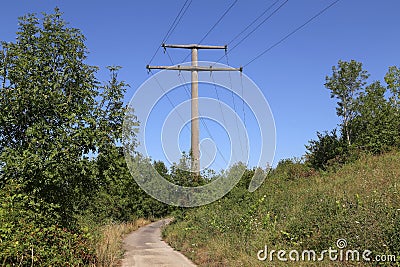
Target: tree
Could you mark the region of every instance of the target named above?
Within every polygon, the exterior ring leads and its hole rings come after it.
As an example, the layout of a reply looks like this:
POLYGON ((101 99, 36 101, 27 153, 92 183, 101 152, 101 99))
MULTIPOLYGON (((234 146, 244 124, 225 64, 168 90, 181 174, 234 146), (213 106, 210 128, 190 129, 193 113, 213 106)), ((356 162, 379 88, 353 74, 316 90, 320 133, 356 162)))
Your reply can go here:
POLYGON ((86 37, 77 29, 69 28, 61 16, 60 10, 56 9, 54 14, 44 14, 41 19, 32 14, 20 18, 16 41, 11 43, 1 42, 0 51, 0 157, 1 172, 0 177, 0 238, 2 243, 0 251, 0 260, 3 264, 12 266, 17 265, 26 266, 34 264, 42 266, 56 266, 61 265, 80 266, 88 264, 93 254, 87 250, 87 239, 77 226, 75 218, 77 204, 90 192, 95 188, 97 170, 89 155, 95 153, 99 144, 96 112, 98 108, 99 84, 95 76, 97 68, 86 64, 87 52, 84 42, 86 37))
POLYGON ((68 28, 66 23, 61 17, 61 12, 57 8, 54 14, 45 14, 42 21, 32 14, 20 18, 16 42, 12 43, 2 42, 0 62, 2 86, 0 90, 0 143, 1 161, 4 165, 4 174, 0 183, 0 187, 8 180, 12 179, 24 185, 27 191, 49 203, 57 204, 65 217, 70 217, 75 202, 83 191, 78 188, 90 189, 94 171, 87 155, 96 151, 96 102, 98 82, 95 76, 97 68, 86 64, 87 53, 84 36, 78 29, 68 28))
POLYGON ((309 165, 315 169, 319 169, 326 170, 330 164, 341 164, 345 162, 346 155, 348 151, 345 141, 337 135, 337 130, 335 129, 329 133, 325 131, 324 133, 317 132, 318 140, 311 140, 308 145, 305 146, 308 151, 306 155, 306 161, 309 165))
POLYGON ((363 88, 369 75, 366 71, 362 69, 362 63, 352 60, 349 62, 339 60, 338 65, 332 67, 332 76, 326 76, 326 80, 325 87, 331 91, 331 98, 336 98, 338 99, 336 111, 338 116, 342 118, 342 132, 346 139, 348 145, 350 146, 352 142, 352 131, 350 123, 356 115, 354 104, 355 105, 354 101, 358 94, 363 88))
POLYGON ((400 69, 395 66, 391 66, 393 67, 389 67, 389 71, 388 72, 385 76, 385 80, 392 95, 390 99, 396 109, 398 113, 400 109, 400 69))
POLYGON ((354 135, 354 145, 362 150, 374 153, 381 153, 395 146, 399 135, 395 116, 396 110, 386 98, 387 89, 384 87, 377 81, 366 87, 365 92, 361 92, 355 102, 355 108, 357 115, 351 123, 352 123, 354 135))
POLYGON ((393 66, 391 67, 390 67, 388 72, 385 77, 385 80, 387 84, 387 86, 391 94, 390 99, 389 97, 392 107, 393 105, 394 111, 394 116, 395 124, 394 126, 397 131, 397 147, 400 147, 400 70, 397 66, 393 66))

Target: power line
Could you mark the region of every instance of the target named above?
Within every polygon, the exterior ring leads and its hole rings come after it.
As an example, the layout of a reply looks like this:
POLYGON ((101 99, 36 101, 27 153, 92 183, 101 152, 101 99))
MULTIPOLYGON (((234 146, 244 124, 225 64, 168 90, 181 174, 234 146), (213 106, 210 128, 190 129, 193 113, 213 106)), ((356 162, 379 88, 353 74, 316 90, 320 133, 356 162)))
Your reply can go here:
MULTIPOLYGON (((267 21, 283 7, 289 0, 286 0, 277 8, 268 16, 261 22, 251 31, 245 36, 237 43, 232 48, 231 47, 227 53, 229 53, 242 43, 245 40, 260 27, 267 21)), ((223 58, 222 56, 217 62, 223 58)))
POLYGON ((319 12, 304 23, 285 36, 277 42, 259 54, 243 66, 245 67, 247 66, 265 54, 283 42, 298 31, 303 28, 312 21, 321 15, 325 12, 330 8, 340 1, 341 0, 336 0, 326 7, 319 12))
MULTIPOLYGON (((204 121, 204 119, 200 112, 199 113, 199 119, 203 126, 206 130, 208 134, 212 140, 215 140, 210 131, 207 125, 204 121)), ((191 96, 188 88, 187 87, 187 83, 185 78, 183 77, 185 76, 179 76, 179 78, 181 81, 184 87, 186 93, 189 98, 191 98, 191 96)), ((219 148, 216 145, 216 148, 222 159, 224 160, 225 164, 228 164, 228 162, 219 148)), ((169 50, 165 50, 172 65, 175 65, 171 56, 168 51, 169 50)), ((211 158, 211 155, 207 152, 209 151, 205 150, 206 154, 211 158)), ((220 166, 222 165, 217 164, 220 166)), ((215 84, 214 85, 215 87, 215 84)), ((222 112, 222 109, 221 110, 222 112)), ((223 114, 222 115, 223 117, 223 114)))
MULTIPOLYGON (((186 0, 174 20, 164 37, 161 43, 165 43, 166 41, 171 35, 179 23, 189 7, 192 2, 192 0, 186 0), (190 3, 187 5, 188 1, 190 3)), ((157 54, 161 46, 158 46, 155 52, 151 58, 149 62, 149 66, 157 54)))
MULTIPOLYGON (((191 98, 189 90, 187 87, 187 83, 184 77, 179 76, 179 78, 183 84, 184 86, 184 88, 188 97, 191 98)), ((169 50, 165 50, 172 65, 175 65, 175 63, 174 63, 172 58, 168 51, 169 50)))
MULTIPOLYGON (((229 71, 230 88, 231 94, 234 110, 236 114, 238 113, 236 109, 236 105, 233 90, 233 86, 232 81, 231 74, 229 71)), ((243 154, 243 150, 242 141, 240 137, 240 133, 238 123, 237 116, 235 116, 235 120, 236 126, 238 133, 239 137, 239 141, 241 150, 242 155, 243 154)), ((227 65, 229 66, 229 61, 227 53, 225 53, 227 65)))
POLYGON ((228 43, 229 46, 232 43, 241 35, 252 26, 263 16, 275 5, 281 0, 276 0, 273 4, 269 6, 255 19, 248 25, 238 34, 229 42, 228 43))
MULTIPOLYGON (((184 124, 185 128, 190 132, 190 130, 185 122, 185 121, 181 115, 176 108, 170 97, 169 97, 167 93, 161 84, 158 79, 154 74, 153 76, 157 83, 160 88, 164 93, 164 94, 168 100, 171 105, 173 109, 178 115, 180 119, 181 119, 184 124)), ((149 72, 151 72, 152 73, 150 69, 149 72)))
POLYGON ((242 110, 244 118, 243 117, 244 121, 244 125, 246 129, 247 128, 246 121, 245 105, 244 96, 244 90, 243 79, 243 75, 241 72, 241 90, 242 106, 242 110))
MULTIPOLYGON (((190 1, 189 3, 184 10, 182 14, 177 21, 177 22, 171 31, 163 41, 163 43, 165 43, 169 37, 170 37, 177 26, 178 25, 185 14, 189 7, 192 2, 192 0, 190 0, 190 1)), ((187 0, 186 0, 185 5, 187 1, 189 1, 189 0, 187 0)))
MULTIPOLYGON (((289 0, 286 0, 268 16, 261 22, 251 31, 239 41, 236 45, 229 49, 230 50, 226 52, 226 56, 228 54, 238 46, 253 33, 267 21, 283 7, 289 0)), ((223 59, 225 55, 223 56, 222 56, 213 64, 215 65, 223 59)), ((276 2, 270 7, 272 8, 277 2, 276 2)), ((251 26, 246 27, 247 28, 251 26)), ((239 36, 241 34, 240 32, 239 36)), ((237 37, 233 38, 236 39, 236 38, 237 37)), ((232 39, 231 43, 233 41, 232 39)))
MULTIPOLYGON (((235 0, 226 10, 220 17, 216 22, 210 29, 202 38, 198 43, 199 44, 201 44, 207 37, 215 28, 222 20, 235 5, 238 1, 239 0, 235 0)), ((190 55, 190 52, 183 60, 182 62, 185 62, 190 55)))
POLYGON ((218 100, 218 102, 220 109, 224 125, 227 125, 223 111, 220 97, 219 96, 217 88, 215 78, 214 80, 214 75, 212 72, 211 75, 209 76, 211 76, 214 87, 215 92, 218 100))
POLYGON ((235 0, 222 15, 217 21, 211 28, 203 37, 198 43, 199 44, 201 44, 205 39, 213 30, 222 20, 227 14, 234 6, 238 1, 239 0, 235 0))
MULTIPOLYGON (((158 85, 163 92, 166 97, 171 105, 173 109, 177 114, 183 123, 184 124, 184 128, 191 132, 188 125, 185 122, 185 121, 182 116, 176 109, 176 107, 161 84, 158 79, 155 75, 153 75, 158 85)), ((201 120, 203 125, 206 129, 209 134, 211 139, 214 140, 207 126, 204 122, 200 116, 200 120, 201 120)), ((216 145, 217 150, 226 164, 228 163, 227 161, 218 147, 216 145)), ((206 154, 211 158, 211 155, 207 152, 209 151, 205 150, 206 154)), ((218 166, 223 167, 223 166, 218 163, 218 166)), ((184 83, 185 88, 186 90, 186 83, 184 83)), ((170 58, 171 60, 173 59, 171 58, 170 58)))

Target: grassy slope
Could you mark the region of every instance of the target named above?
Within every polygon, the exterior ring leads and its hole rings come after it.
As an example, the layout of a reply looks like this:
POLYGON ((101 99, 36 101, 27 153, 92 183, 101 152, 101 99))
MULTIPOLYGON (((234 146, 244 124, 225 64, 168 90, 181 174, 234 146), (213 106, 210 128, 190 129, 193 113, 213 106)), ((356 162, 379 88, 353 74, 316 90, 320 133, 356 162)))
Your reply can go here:
MULTIPOLYGON (((244 188, 236 188, 223 199, 206 206, 191 210, 165 230, 164 234, 167 242, 185 254, 196 263, 203 266, 287 266, 289 262, 281 263, 276 259, 272 262, 260 262, 257 258, 257 252, 266 245, 271 249, 281 249, 292 250, 312 249, 319 251, 330 247, 335 248, 336 240, 341 237, 347 240, 347 249, 369 249, 378 254, 396 254, 400 262, 400 166, 400 153, 392 153, 377 157, 367 157, 344 167, 335 173, 321 174, 299 179, 283 179, 278 175, 271 175, 257 191, 251 194, 244 188)), ((319 266, 342 266, 351 264, 324 262, 319 266)), ((310 262, 305 262, 302 266, 310 266, 310 262)), ((293 266, 302 265, 297 262, 293 266)))

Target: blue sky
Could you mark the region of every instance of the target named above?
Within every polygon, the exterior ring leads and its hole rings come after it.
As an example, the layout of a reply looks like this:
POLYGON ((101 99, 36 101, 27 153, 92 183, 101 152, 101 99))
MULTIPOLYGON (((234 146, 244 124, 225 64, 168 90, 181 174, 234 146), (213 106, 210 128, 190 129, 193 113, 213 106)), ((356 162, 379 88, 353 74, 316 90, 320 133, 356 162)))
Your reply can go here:
MULTIPOLYGON (((331 74, 331 67, 341 60, 355 59, 362 62, 371 75, 370 80, 382 80, 389 66, 400 65, 400 55, 398 51, 400 40, 398 14, 400 4, 398 0, 373 1, 369 0, 342 0, 314 21, 244 69, 244 73, 258 85, 268 102, 274 116, 276 127, 276 149, 275 164, 279 159, 302 156, 305 152, 304 145, 311 139, 315 138, 315 132, 333 129, 339 122, 335 112, 335 102, 324 87, 325 76, 331 74)), ((185 1, 129 1, 125 0, 109 1, 46 1, 42 0, 30 1, 15 0, 2 2, 2 15, 0 19, 0 40, 14 41, 17 28, 17 17, 30 13, 51 12, 57 5, 64 14, 64 18, 74 27, 81 29, 87 39, 86 43, 89 51, 88 63, 102 68, 98 77, 102 80, 107 80, 107 73, 104 68, 108 65, 119 65, 123 67, 119 77, 132 85, 126 96, 126 102, 132 97, 135 91, 149 76, 145 67, 154 53, 182 5, 185 1)), ((257 55, 307 20, 333 1, 326 0, 290 0, 284 7, 246 40, 228 55, 231 67, 244 65, 257 55)), ((187 12, 166 43, 197 43, 233 1, 194 0, 187 12)), ((274 1, 251 1, 239 0, 221 22, 202 43, 206 44, 223 45, 229 41, 274 1)), ((223 51, 200 51, 200 60, 215 61, 223 55, 223 51)), ((151 63, 155 65, 170 65, 168 57, 160 51, 151 63)), ((170 50, 169 52, 175 63, 180 61, 186 56, 187 51, 170 50)), ((185 98, 185 93, 182 89, 173 100, 177 100, 176 106, 185 98)), ((222 93, 221 99, 229 100, 230 94, 222 93)), ((207 138, 207 133, 202 133, 203 138, 207 138)))

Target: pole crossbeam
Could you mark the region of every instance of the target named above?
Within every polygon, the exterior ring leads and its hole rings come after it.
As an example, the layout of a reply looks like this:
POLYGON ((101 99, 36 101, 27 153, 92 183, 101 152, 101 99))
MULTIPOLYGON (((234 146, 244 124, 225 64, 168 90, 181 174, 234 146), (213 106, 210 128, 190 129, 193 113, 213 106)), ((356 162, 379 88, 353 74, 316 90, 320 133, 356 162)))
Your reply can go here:
POLYGON ((191 49, 191 66, 182 66, 178 65, 174 66, 151 66, 147 65, 146 67, 148 70, 155 69, 176 70, 183 71, 191 71, 191 159, 191 169, 196 178, 200 176, 200 158, 199 135, 199 119, 198 96, 198 71, 238 71, 242 72, 242 67, 238 68, 219 68, 211 66, 198 66, 198 49, 222 49, 227 50, 227 45, 223 46, 217 46, 194 44, 183 45, 173 44, 163 44, 161 45, 164 49, 168 48, 172 48, 191 49))
POLYGON ((189 71, 234 71, 238 71, 242 72, 243 67, 237 68, 218 68, 211 66, 183 66, 179 65, 173 66, 153 66, 147 65, 146 68, 150 70, 153 69, 163 69, 170 70, 189 71))
POLYGON ((163 44, 161 45, 164 49, 167 48, 174 48, 191 49, 195 49, 193 48, 200 49, 222 49, 227 50, 227 45, 221 46, 204 45, 196 44, 189 44, 185 45, 175 44, 163 44))

